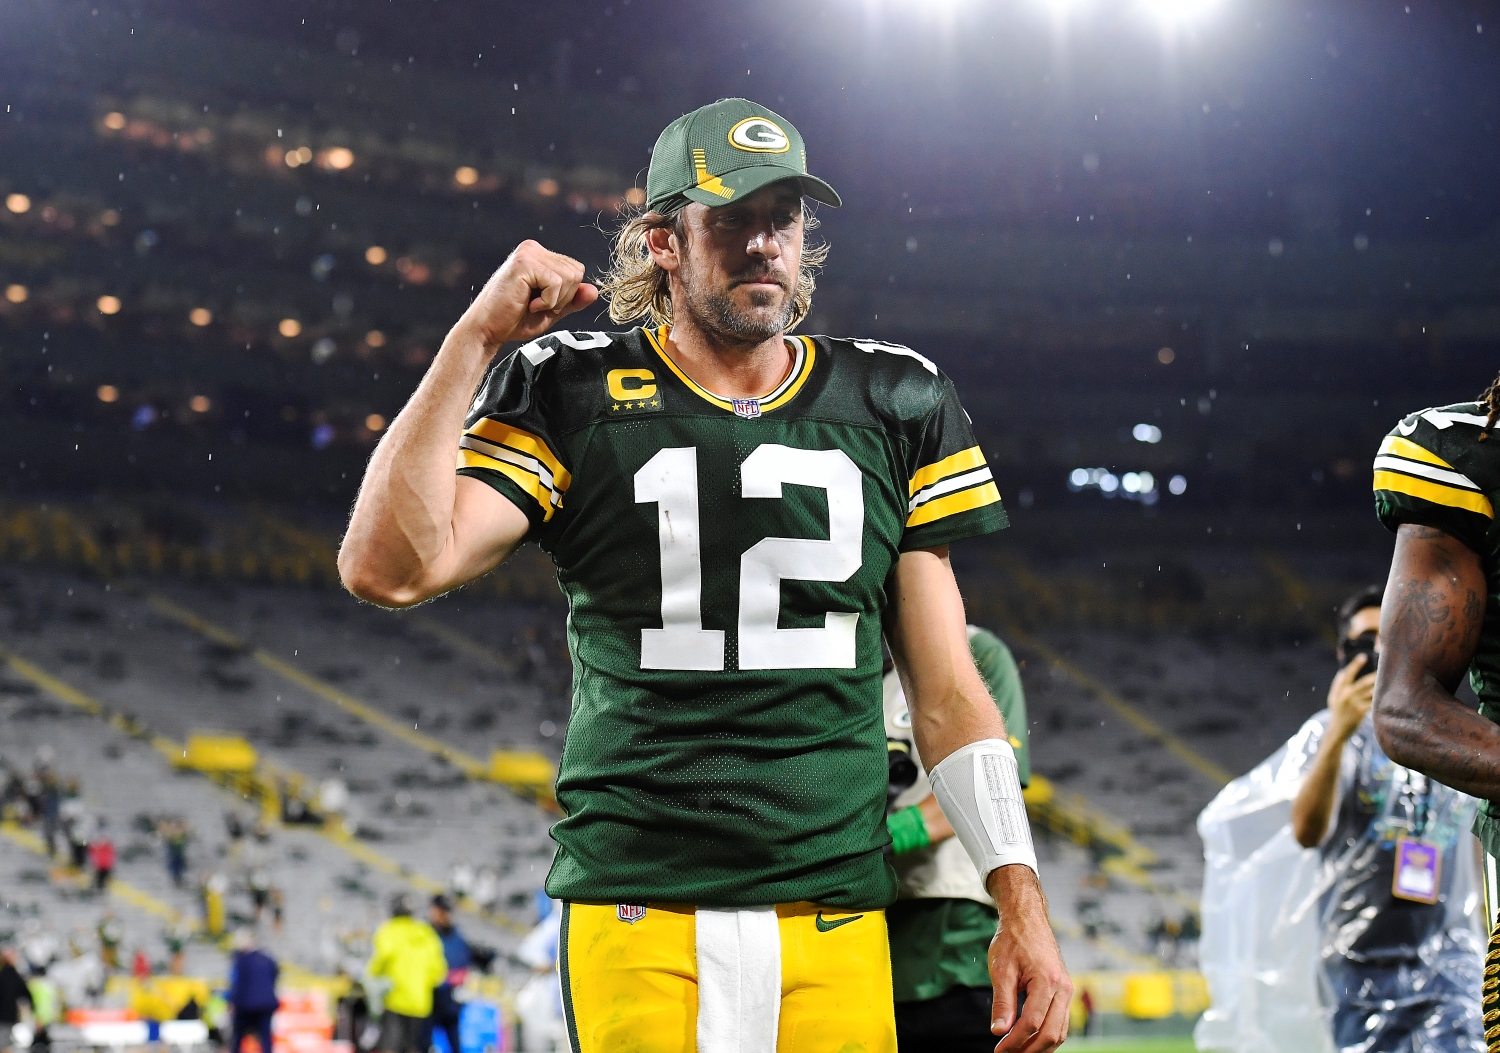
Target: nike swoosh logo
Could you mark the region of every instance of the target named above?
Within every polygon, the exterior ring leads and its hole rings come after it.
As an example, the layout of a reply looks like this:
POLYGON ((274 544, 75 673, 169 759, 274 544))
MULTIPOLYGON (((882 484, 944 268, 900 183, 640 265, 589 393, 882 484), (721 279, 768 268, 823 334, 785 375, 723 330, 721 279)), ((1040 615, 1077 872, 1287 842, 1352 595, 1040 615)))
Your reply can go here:
POLYGON ((834 921, 825 920, 821 912, 818 912, 815 917, 815 927, 820 932, 827 932, 861 919, 864 915, 863 914, 844 918, 834 921))
POLYGON ((1398 423, 1397 427, 1398 431, 1404 436, 1408 436, 1414 432, 1417 425, 1417 421, 1413 420, 1408 427, 1405 421, 1398 423))

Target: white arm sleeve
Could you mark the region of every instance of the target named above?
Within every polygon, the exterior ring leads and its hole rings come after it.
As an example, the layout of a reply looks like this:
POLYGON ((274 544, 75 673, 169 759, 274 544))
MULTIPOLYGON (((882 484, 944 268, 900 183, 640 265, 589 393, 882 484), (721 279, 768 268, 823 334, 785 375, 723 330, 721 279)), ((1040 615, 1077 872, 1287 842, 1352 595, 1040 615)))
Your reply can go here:
POLYGON ((1001 739, 986 739, 970 744, 951 754, 929 772, 929 778, 940 807, 985 883, 991 871, 1006 865, 1024 864, 1036 872, 1037 862, 1012 745, 1001 739))

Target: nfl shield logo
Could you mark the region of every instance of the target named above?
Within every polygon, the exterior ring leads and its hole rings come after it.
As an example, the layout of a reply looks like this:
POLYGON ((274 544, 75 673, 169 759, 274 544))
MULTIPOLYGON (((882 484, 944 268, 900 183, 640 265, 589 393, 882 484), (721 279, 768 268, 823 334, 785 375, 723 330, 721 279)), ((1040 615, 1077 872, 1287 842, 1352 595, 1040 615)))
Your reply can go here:
POLYGON ((761 415, 761 405, 759 399, 752 398, 748 399, 732 399, 733 411, 737 416, 746 419, 755 419, 761 415))
POLYGON ((620 921, 632 924, 644 917, 647 909, 645 905, 637 904, 617 904, 617 915, 620 921))

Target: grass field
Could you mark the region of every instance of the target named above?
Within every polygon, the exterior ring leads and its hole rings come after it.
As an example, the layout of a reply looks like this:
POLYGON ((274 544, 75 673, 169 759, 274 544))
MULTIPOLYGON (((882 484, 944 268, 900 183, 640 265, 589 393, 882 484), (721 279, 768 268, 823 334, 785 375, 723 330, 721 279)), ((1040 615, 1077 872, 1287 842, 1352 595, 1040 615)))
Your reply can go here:
POLYGON ((1072 1039, 1063 1046, 1063 1050, 1092 1053, 1195 1053, 1195 1047, 1191 1038, 1180 1038, 1100 1039, 1072 1039))

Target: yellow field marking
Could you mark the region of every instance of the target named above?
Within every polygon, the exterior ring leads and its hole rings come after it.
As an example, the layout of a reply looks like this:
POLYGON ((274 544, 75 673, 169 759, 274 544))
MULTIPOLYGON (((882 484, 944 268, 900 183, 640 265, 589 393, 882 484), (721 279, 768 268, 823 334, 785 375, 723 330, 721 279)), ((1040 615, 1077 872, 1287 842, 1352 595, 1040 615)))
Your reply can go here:
POLYGON ((1013 625, 1007 625, 1003 635, 1038 653, 1053 666, 1096 697, 1142 735, 1157 742, 1178 759, 1219 786, 1226 785, 1233 777, 1225 768, 1202 756, 1185 742, 1156 723, 1098 680, 1065 658, 1049 645, 1013 625))
POLYGON ((431 616, 418 616, 412 619, 422 631, 469 657, 486 663, 504 672, 511 673, 515 672, 515 663, 505 657, 499 652, 473 639, 465 634, 450 628, 431 616))
MULTIPOLYGON (((136 737, 144 737, 169 763, 186 754, 183 744, 166 737, 147 732, 143 726, 110 712, 96 700, 24 659, 0 648, 0 664, 7 664, 20 675, 60 700, 106 720, 110 726, 136 737)), ((404 866, 375 851, 339 828, 306 826, 301 828, 322 837, 353 858, 429 894, 446 891, 443 885, 404 866)), ((460 904, 460 909, 491 924, 519 934, 530 929, 503 915, 476 909, 466 904, 460 904)), ((294 770, 261 759, 258 767, 273 780, 300 780, 310 785, 312 781, 294 770)), ((23 846, 41 852, 40 838, 11 824, 0 824, 1 829, 23 846)), ((146 902, 150 897, 118 881, 112 881, 111 886, 121 885, 121 897, 156 913, 146 902)), ((179 916, 162 905, 170 913, 162 916, 179 916)))
MULTIPOLYGON (((1304 610, 1312 609, 1315 601, 1314 593, 1279 557, 1267 552, 1260 552, 1258 557, 1263 567, 1277 583, 1287 600, 1294 608, 1304 610)), ((1319 634, 1328 644, 1336 646, 1338 642, 1336 630, 1325 622, 1318 627, 1319 634)))
POLYGON ((421 750, 444 758, 472 779, 487 779, 488 765, 479 759, 416 730, 286 662, 262 648, 251 649, 238 637, 159 595, 152 595, 147 603, 159 613, 208 638, 229 647, 247 651, 257 663, 393 736, 421 750))
MULTIPOLYGON (((116 877, 111 879, 108 889, 111 897, 165 920, 175 922, 183 917, 183 913, 116 877)), ((51 858, 42 840, 33 832, 20 827, 15 822, 0 822, 0 834, 21 847, 44 858, 51 858)))

